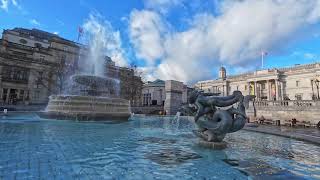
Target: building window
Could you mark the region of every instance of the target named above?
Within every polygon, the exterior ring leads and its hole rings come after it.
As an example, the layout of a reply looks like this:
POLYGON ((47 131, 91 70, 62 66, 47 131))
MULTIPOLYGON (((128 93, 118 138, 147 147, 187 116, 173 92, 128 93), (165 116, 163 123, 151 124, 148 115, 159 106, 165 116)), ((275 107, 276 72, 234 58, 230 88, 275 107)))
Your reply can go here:
POLYGON ((36 43, 34 44, 36 48, 41 48, 43 46, 39 43, 36 43))
POLYGON ((264 83, 262 84, 261 85, 261 89, 263 89, 263 91, 266 87, 266 84, 264 83))
POLYGON ((19 97, 20 100, 23 100, 24 94, 24 90, 20 90, 19 97))
POLYGON ((157 100, 152 100, 152 105, 157 105, 157 100))
POLYGON ((43 81, 43 72, 38 72, 38 76, 36 82, 35 81, 36 85, 35 83, 35 88, 39 89, 39 87, 40 89, 43 81))
POLYGON ((64 46, 63 49, 64 51, 68 51, 68 47, 66 46, 64 46))
POLYGON ((45 56, 44 55, 40 55, 40 58, 38 59, 43 60, 45 59, 45 56))
POLYGON ((6 102, 7 98, 8 89, 6 88, 3 89, 2 98, 3 102, 6 102))
POLYGON ((12 52, 14 55, 26 57, 27 55, 28 54, 17 51, 12 51, 12 52))
POLYGON ((296 94, 295 96, 296 100, 302 100, 302 94, 296 94))
POLYGON ((24 39, 20 39, 19 42, 23 44, 27 44, 27 41, 24 39))
POLYGON ((245 90, 247 90, 247 85, 245 85, 245 90))
POLYGON ((296 87, 300 87, 299 86, 300 81, 296 81, 296 87))
POLYGON ((3 80, 10 81, 27 81, 28 77, 28 69, 24 68, 10 67, 6 66, 3 68, 3 72, 2 76, 3 80))
POLYGON ((284 95, 284 100, 290 100, 289 95, 287 94, 284 95))
POLYGON ((35 90, 33 95, 33 99, 38 100, 40 97, 40 90, 35 90))

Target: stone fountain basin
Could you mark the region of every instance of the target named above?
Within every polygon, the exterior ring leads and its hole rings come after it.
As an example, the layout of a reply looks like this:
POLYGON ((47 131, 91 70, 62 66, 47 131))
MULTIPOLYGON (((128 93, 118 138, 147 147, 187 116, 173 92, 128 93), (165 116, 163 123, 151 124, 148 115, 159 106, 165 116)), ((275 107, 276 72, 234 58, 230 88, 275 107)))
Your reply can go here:
POLYGON ((124 99, 118 98, 105 97, 97 96, 90 96, 68 95, 54 95, 50 97, 49 102, 47 107, 45 111, 40 115, 45 118, 56 119, 66 120, 64 119, 80 120, 91 121, 100 120, 104 120, 108 121, 113 120, 128 120, 131 114, 129 101, 124 99))

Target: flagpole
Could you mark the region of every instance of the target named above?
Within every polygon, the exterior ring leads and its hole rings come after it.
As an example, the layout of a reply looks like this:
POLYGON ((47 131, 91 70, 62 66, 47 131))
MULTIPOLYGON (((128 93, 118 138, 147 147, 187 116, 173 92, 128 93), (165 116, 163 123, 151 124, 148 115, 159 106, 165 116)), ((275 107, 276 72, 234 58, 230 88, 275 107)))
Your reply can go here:
POLYGON ((262 52, 261 55, 261 69, 263 69, 264 65, 264 52, 262 52))

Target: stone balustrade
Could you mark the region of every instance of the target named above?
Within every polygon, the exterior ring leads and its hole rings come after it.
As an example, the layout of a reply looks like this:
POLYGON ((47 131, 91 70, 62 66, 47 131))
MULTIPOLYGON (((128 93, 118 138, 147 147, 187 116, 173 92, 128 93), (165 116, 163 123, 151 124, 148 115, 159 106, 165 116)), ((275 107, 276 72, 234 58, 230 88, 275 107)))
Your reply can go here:
POLYGON ((305 107, 320 107, 320 101, 306 100, 287 100, 289 101, 284 100, 282 101, 259 101, 255 102, 255 104, 256 108, 271 107, 305 107))
MULTIPOLYGON (((320 101, 306 100, 291 100, 287 101, 285 100, 283 101, 257 101, 255 102, 256 112, 256 116, 258 117, 263 116, 266 118, 276 120, 281 120, 281 124, 282 123, 286 120, 292 120, 290 119, 295 118, 299 121, 308 121, 314 124, 317 124, 320 120, 320 101)), ((253 116, 254 114, 254 110, 251 102, 249 108, 247 112, 249 116, 253 116)))

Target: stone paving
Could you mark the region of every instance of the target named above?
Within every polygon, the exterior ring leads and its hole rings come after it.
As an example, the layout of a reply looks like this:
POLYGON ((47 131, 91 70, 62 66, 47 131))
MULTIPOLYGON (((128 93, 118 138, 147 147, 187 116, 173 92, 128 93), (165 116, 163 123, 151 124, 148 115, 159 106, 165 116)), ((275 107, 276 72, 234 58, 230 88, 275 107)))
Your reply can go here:
POLYGON ((260 125, 257 127, 252 127, 246 126, 245 125, 244 130, 258 132, 276 135, 292 138, 299 140, 306 141, 311 143, 318 144, 320 145, 320 129, 314 128, 310 128, 290 127, 284 126, 264 125, 260 125))

